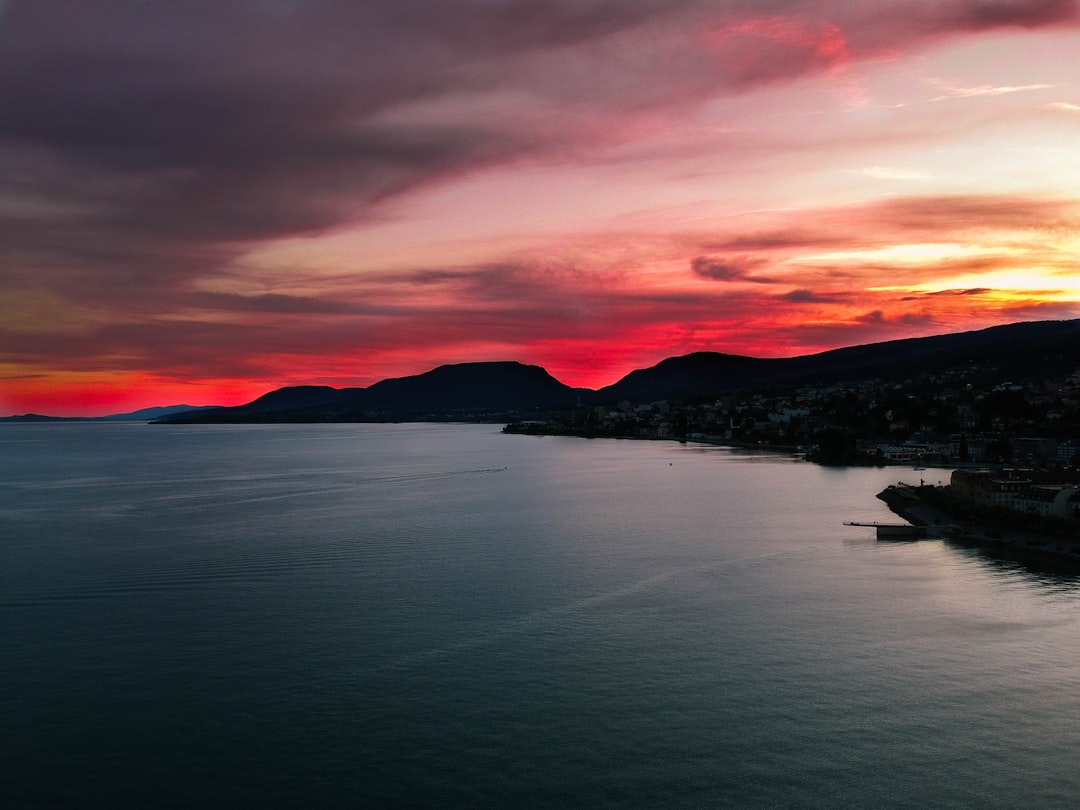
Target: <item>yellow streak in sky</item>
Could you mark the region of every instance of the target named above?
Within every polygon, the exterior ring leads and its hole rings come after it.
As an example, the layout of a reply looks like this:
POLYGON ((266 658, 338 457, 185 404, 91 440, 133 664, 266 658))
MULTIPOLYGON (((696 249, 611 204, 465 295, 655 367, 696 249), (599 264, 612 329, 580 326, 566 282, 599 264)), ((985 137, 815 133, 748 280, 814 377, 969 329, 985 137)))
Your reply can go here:
POLYGON ((1035 267, 1023 270, 1009 270, 978 274, 967 274, 945 278, 919 284, 871 287, 867 289, 877 292, 902 291, 912 293, 938 293, 950 290, 985 288, 987 297, 999 298, 1032 297, 1047 301, 1080 301, 1080 277, 1068 277, 1057 274, 1051 269, 1035 267))

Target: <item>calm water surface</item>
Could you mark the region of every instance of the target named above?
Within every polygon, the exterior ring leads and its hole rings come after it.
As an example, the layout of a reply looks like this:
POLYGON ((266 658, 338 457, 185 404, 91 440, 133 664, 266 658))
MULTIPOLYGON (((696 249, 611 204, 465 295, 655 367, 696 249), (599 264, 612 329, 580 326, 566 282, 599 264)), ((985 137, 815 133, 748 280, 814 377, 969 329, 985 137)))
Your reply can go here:
POLYGON ((891 482, 946 479, 947 471, 827 469, 788 458, 693 445, 503 436, 495 426, 373 425, 220 427, 54 424, 0 426, 0 787, 9 806, 261 806, 914 807, 1071 807, 1080 801, 1080 577, 1042 562, 999 559, 938 541, 886 543, 842 521, 891 518, 874 494, 891 482))

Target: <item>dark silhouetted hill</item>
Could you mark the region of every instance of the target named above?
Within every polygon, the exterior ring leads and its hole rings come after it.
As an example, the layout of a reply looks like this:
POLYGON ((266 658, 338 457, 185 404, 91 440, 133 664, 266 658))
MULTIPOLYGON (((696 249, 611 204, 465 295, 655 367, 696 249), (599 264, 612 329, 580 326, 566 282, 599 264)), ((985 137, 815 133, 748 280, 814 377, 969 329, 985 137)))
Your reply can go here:
POLYGON ((596 392, 601 402, 652 400, 713 395, 738 390, 796 384, 823 384, 872 378, 902 378, 913 374, 941 372, 961 366, 994 366, 998 372, 1019 377, 1037 373, 1054 374, 1070 371, 1080 364, 1080 320, 1019 323, 969 332, 862 345, 793 358, 765 359, 706 352, 700 352, 668 359, 652 367, 634 371, 616 383, 596 392))
POLYGON ((745 387, 753 387, 774 376, 781 361, 710 352, 697 352, 683 356, 668 358, 651 367, 634 371, 614 384, 600 389, 596 394, 601 402, 654 400, 709 395, 745 387))
POLYGON ((305 385, 286 387, 272 391, 245 405, 221 410, 242 410, 247 413, 277 413, 297 410, 338 406, 356 396, 365 389, 359 388, 336 389, 328 386, 305 385))
POLYGON ((246 405, 194 414, 181 414, 162 420, 172 422, 248 422, 405 421, 500 418, 524 412, 571 408, 577 406, 580 397, 593 394, 589 390, 572 388, 558 381, 541 367, 506 361, 445 365, 419 375, 384 380, 366 388, 337 389, 320 386, 302 386, 278 389, 246 405))
POLYGON ((60 417, 30 413, 15 415, 0 417, 0 422, 23 423, 55 422, 68 421, 86 421, 78 417, 60 417))
POLYGON ((763 390, 790 385, 829 384, 875 378, 900 380, 919 373, 939 373, 954 369, 984 368, 999 376, 1068 375, 1080 365, 1080 320, 1021 323, 968 332, 863 345, 792 358, 765 359, 703 351, 665 360, 652 367, 634 371, 612 385, 596 391, 567 387, 540 367, 510 361, 445 365, 419 375, 385 380, 366 388, 336 389, 324 386, 298 386, 275 390, 246 405, 165 416, 161 422, 261 422, 494 420, 521 417, 530 412, 565 410, 583 405, 713 396, 740 390, 763 390))
POLYGON ((100 417, 100 421, 149 421, 163 418, 173 414, 194 412, 215 409, 221 406, 192 406, 184 404, 150 407, 130 412, 116 414, 100 417))
POLYGON ((0 422, 56 422, 63 421, 130 422, 159 420, 173 414, 194 412, 204 410, 216 409, 221 406, 192 406, 185 404, 149 407, 130 412, 93 417, 61 417, 33 414, 29 414, 5 417, 0 417, 0 422))
POLYGON ((369 408, 415 412, 434 409, 438 411, 539 409, 574 407, 580 395, 593 393, 585 389, 570 388, 553 377, 542 367, 505 361, 446 365, 420 375, 384 380, 365 390, 360 401, 369 408))

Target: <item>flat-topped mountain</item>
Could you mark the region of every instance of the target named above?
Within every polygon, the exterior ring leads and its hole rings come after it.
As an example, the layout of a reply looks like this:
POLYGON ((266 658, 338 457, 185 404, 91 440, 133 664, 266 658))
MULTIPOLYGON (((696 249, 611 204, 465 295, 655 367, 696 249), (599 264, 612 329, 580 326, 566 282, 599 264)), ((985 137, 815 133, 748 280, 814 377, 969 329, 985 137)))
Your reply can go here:
POLYGON ((593 393, 587 389, 574 389, 557 380, 541 367, 506 361, 444 365, 421 375, 384 380, 369 387, 357 398, 369 408, 417 412, 429 409, 432 403, 440 411, 486 410, 507 410, 537 408, 563 408, 576 406, 579 395, 593 393))
POLYGON ((970 332, 901 340, 844 348, 801 357, 766 359, 710 352, 698 352, 665 360, 652 367, 631 372, 616 383, 596 391, 566 386, 540 367, 507 361, 444 365, 420 375, 385 380, 366 388, 337 389, 325 386, 296 386, 275 390, 246 405, 165 416, 163 422, 258 422, 494 420, 537 412, 567 410, 583 405, 713 396, 739 390, 763 390, 789 385, 828 384, 873 378, 900 379, 919 373, 938 373, 952 368, 993 367, 997 374, 1017 376, 1069 374, 1080 365, 1080 320, 1019 323, 970 332))

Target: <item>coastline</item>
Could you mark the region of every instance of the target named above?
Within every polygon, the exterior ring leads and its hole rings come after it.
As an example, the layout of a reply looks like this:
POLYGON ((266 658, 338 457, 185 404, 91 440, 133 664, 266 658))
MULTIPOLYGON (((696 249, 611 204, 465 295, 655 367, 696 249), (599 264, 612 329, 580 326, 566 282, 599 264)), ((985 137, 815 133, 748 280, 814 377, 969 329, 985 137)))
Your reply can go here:
POLYGON ((964 546, 1008 551, 1068 561, 1080 565, 1080 538, 959 519, 940 507, 927 501, 919 492, 920 488, 904 485, 891 485, 876 496, 886 504, 893 513, 915 526, 925 528, 928 536, 935 537, 964 546))

